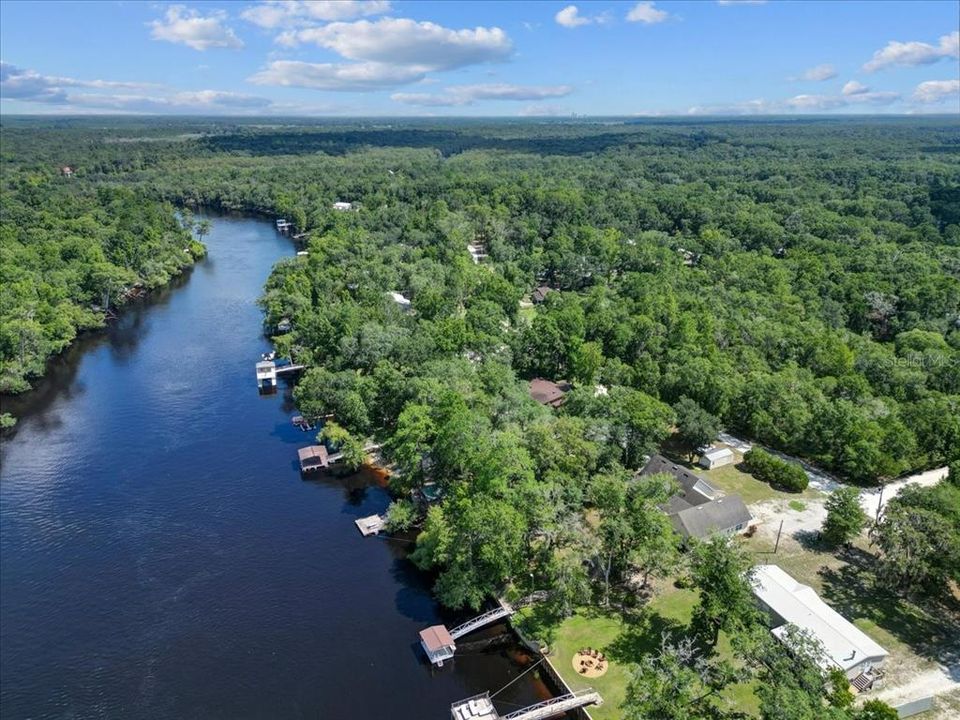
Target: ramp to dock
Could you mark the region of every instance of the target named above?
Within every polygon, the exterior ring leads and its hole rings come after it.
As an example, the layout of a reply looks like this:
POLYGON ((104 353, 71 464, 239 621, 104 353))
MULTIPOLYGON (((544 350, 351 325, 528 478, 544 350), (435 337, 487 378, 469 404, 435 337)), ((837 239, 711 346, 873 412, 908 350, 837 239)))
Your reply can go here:
POLYGON ((514 609, 509 605, 505 603, 498 607, 474 618, 451 630, 450 635, 454 640, 462 636, 514 613, 514 609))
POLYGON ((503 720, 544 720, 580 707, 593 704, 603 704, 600 694, 592 690, 586 690, 578 693, 572 693, 538 703, 500 717, 503 720))

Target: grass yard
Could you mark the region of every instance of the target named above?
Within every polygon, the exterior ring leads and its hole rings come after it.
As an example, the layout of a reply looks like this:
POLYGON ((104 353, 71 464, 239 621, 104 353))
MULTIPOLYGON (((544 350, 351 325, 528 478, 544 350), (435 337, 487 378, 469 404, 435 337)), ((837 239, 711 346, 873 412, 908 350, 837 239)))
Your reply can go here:
MULTIPOLYGON (((651 602, 642 609, 626 614, 594 608, 583 609, 555 626, 536 628, 536 620, 528 615, 519 622, 534 635, 548 633, 550 646, 550 660, 570 687, 575 690, 591 687, 599 692, 605 700, 603 706, 588 709, 594 720, 616 720, 621 717, 621 707, 629 679, 629 666, 644 656, 658 651, 663 631, 682 633, 689 622, 697 599, 694 591, 665 586, 651 602), (609 662, 609 670, 599 678, 585 679, 572 666, 573 656, 584 646, 603 651, 609 662)), ((729 689, 725 698, 731 705, 748 712, 756 712, 757 704, 752 685, 736 685, 729 689)), ((721 634, 719 653, 733 659, 728 640, 721 634)))
POLYGON ((766 483, 758 480, 748 473, 741 470, 738 465, 727 465, 711 470, 693 467, 693 471, 701 475, 711 484, 728 495, 739 494, 747 505, 759 502, 771 500, 784 500, 790 502, 800 502, 797 498, 812 498, 820 496, 819 492, 810 487, 802 493, 793 493, 776 490, 766 483))

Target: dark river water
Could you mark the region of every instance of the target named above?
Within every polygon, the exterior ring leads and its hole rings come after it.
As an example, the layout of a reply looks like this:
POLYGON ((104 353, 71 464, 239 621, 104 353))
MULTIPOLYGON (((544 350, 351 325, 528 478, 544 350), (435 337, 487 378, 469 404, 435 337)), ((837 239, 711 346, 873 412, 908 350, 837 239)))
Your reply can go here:
MULTIPOLYGON (((429 594, 430 581, 405 559, 406 543, 360 536, 352 520, 385 509, 389 498, 371 473, 303 481, 296 467, 296 449, 312 439, 292 426, 289 388, 271 397, 257 394, 253 365, 267 346, 256 301, 273 262, 294 252, 293 245, 261 220, 215 217, 207 259, 169 289, 127 312, 108 330, 80 341, 52 366, 49 377, 27 396, 4 401, 4 409, 22 417, 15 433, 2 441, 0 501, 0 710, 3 720, 26 718, 382 718, 391 720, 449 718, 449 702, 486 690, 495 691, 520 674, 531 660, 515 646, 465 652, 437 672, 429 667, 415 642, 420 628, 457 618, 443 615, 429 594)), ((550 695, 530 672, 496 697, 501 714, 550 695)))

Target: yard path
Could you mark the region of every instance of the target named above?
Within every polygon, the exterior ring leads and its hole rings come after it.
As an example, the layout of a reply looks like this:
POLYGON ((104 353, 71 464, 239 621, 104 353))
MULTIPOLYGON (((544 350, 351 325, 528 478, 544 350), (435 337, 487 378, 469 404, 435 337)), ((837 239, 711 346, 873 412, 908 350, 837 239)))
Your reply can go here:
MULTIPOLYGON (((803 511, 792 510, 785 500, 768 500, 751 505, 750 510, 762 523, 759 529, 764 535, 775 538, 779 528, 780 520, 784 521, 784 534, 796 538, 799 534, 819 532, 826 517, 824 498, 802 499, 805 506, 803 511)), ((925 487, 934 485, 946 477, 949 468, 943 467, 909 476, 890 483, 883 488, 882 507, 899 494, 906 485, 915 483, 925 487)), ((879 488, 860 491, 860 502, 871 521, 876 518, 878 505, 881 501, 879 488)))
POLYGON ((870 693, 867 697, 871 699, 878 699, 895 706, 918 699, 945 694, 960 689, 960 662, 948 665, 939 665, 932 669, 918 673, 905 682, 888 687, 882 687, 874 693, 870 693))
MULTIPOLYGON (((881 508, 886 505, 889 500, 894 497, 909 483, 914 483, 926 487, 934 485, 948 475, 948 467, 943 467, 913 475, 893 482, 884 487, 881 508)), ((880 502, 880 488, 861 491, 860 498, 861 505, 871 519, 875 520, 880 502)))

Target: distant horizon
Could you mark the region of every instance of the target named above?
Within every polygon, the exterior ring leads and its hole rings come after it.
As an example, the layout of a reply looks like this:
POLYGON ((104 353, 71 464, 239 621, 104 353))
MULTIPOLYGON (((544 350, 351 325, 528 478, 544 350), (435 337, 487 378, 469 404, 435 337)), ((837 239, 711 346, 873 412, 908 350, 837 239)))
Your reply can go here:
POLYGON ((0 5, 0 114, 67 114, 201 115, 271 117, 628 117, 956 114, 960 118, 960 18, 954 0, 864 1, 668 0, 503 2, 392 0, 201 0, 151 3, 83 2, 7 0, 0 5))

